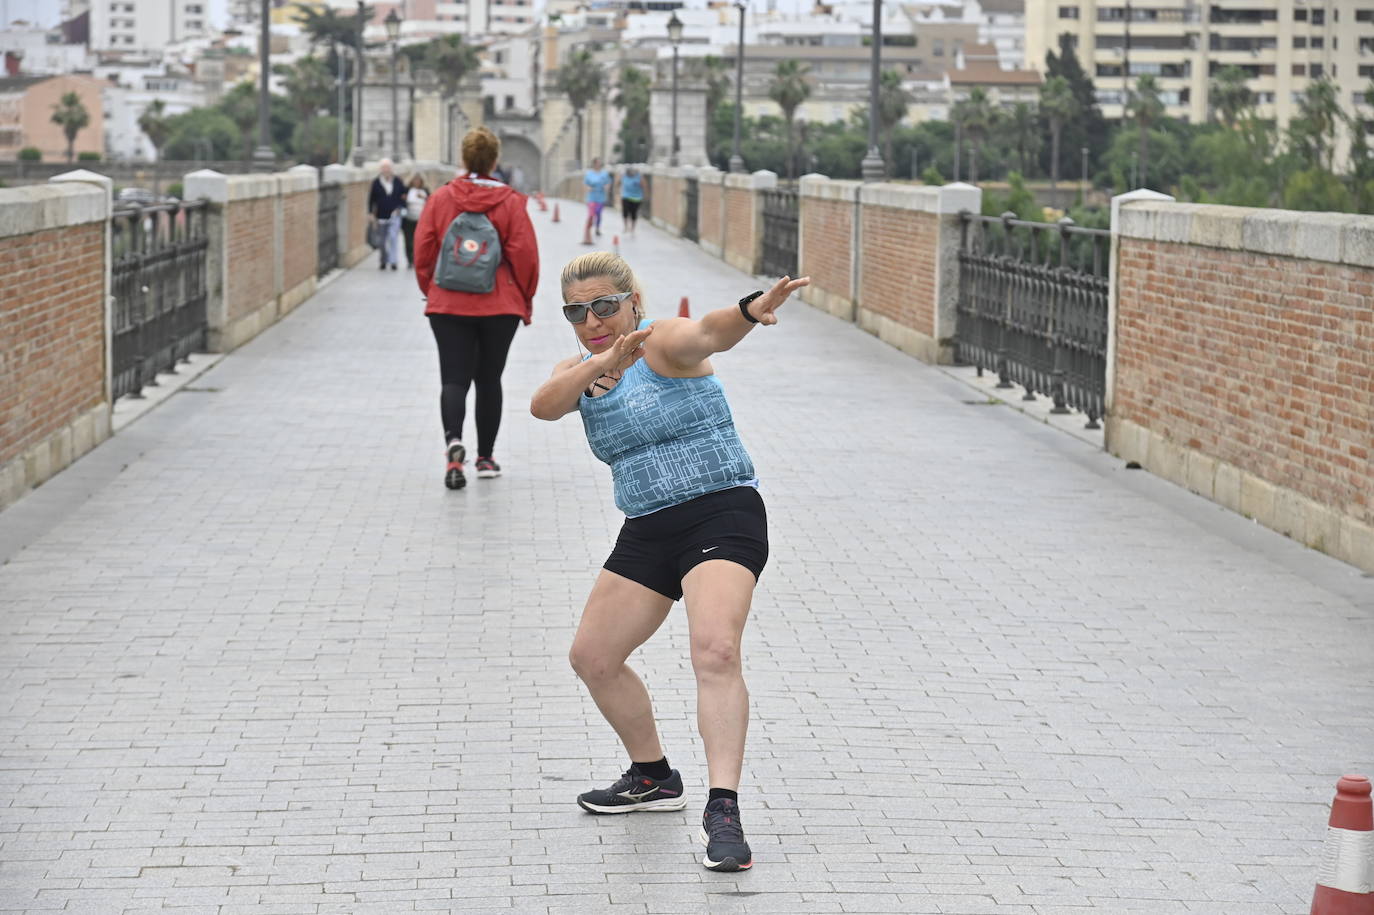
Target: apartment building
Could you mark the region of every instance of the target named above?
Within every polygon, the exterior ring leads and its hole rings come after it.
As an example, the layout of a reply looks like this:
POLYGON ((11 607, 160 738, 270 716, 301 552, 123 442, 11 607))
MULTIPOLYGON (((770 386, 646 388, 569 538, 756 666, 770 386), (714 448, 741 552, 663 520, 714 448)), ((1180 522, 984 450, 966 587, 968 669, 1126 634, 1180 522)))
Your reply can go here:
POLYGON ((1363 104, 1362 93, 1374 77, 1374 0, 1215 0, 1202 4, 1179 0, 1049 0, 1026 0, 1028 65, 1043 70, 1046 51, 1056 50, 1060 33, 1073 35, 1080 61, 1094 80, 1105 118, 1120 119, 1126 85, 1145 73, 1157 77, 1169 115, 1199 123, 1210 117, 1209 92, 1210 80, 1222 68, 1234 64, 1247 74, 1247 84, 1256 97, 1258 115, 1283 127, 1298 113, 1298 100, 1314 79, 1329 78, 1337 84, 1341 105, 1367 122, 1374 120, 1374 110, 1363 104))
POLYGON ((168 45, 188 39, 208 35, 212 30, 210 15, 210 0, 92 0, 90 7, 90 49, 95 52, 116 51, 148 51, 161 49, 168 45))

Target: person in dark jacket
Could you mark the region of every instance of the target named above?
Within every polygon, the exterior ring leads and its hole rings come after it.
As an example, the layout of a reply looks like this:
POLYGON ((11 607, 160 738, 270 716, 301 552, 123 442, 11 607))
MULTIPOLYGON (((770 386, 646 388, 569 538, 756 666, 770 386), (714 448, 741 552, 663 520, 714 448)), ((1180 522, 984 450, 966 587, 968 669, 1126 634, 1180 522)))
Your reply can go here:
POLYGON ((415 276, 426 301, 425 309, 439 352, 441 380, 441 410, 446 446, 445 485, 450 489, 464 488, 466 449, 462 442, 467 390, 476 382, 477 478, 495 478, 502 472, 493 455, 503 404, 502 377, 509 348, 519 323, 530 324, 539 271, 538 243, 527 210, 527 197, 491 176, 500 154, 500 140, 485 126, 468 131, 461 146, 465 172, 433 192, 425 205, 415 232, 415 276), (485 213, 500 239, 502 255, 492 292, 479 294, 448 290, 433 282, 441 247, 450 223, 462 213, 485 213))
POLYGON ((373 181, 370 189, 368 205, 369 219, 382 226, 382 243, 380 247, 380 269, 398 269, 400 229, 406 203, 406 189, 402 181, 394 175, 392 160, 383 158, 379 164, 380 175, 373 181))

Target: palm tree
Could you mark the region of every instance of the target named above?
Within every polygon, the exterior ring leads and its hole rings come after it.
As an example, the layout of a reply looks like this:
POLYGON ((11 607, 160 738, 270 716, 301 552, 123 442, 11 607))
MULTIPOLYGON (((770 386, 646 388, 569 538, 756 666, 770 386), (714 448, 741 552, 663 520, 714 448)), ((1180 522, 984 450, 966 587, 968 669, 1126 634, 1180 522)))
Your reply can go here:
POLYGON ((424 43, 408 45, 401 51, 415 69, 424 68, 433 70, 439 82, 443 96, 449 98, 457 95, 464 77, 481 65, 478 52, 474 46, 468 45, 460 35, 451 34, 424 43))
POLYGON ((1017 151, 1023 177, 1030 178, 1032 158, 1038 150, 1039 140, 1037 115, 1034 108, 1022 102, 1015 105, 1007 123, 1012 139, 1017 151))
POLYGON ((567 95, 577 119, 577 160, 581 163, 583 144, 583 117, 586 106, 600 95, 604 76, 603 70, 593 57, 590 51, 584 49, 574 51, 566 64, 558 69, 556 88, 567 95))
POLYGON ((1209 89, 1213 110, 1228 128, 1234 128, 1239 116, 1253 105, 1254 95, 1247 85, 1245 72, 1235 65, 1228 65, 1220 70, 1212 80, 1209 89))
POLYGON ((650 147, 650 78, 645 71, 630 65, 624 65, 619 73, 618 90, 612 104, 625 111, 620 132, 622 160, 627 162, 640 161, 634 157, 642 153, 647 157, 647 152, 650 147))
POLYGON ((1051 193, 1056 190, 1060 167, 1060 143, 1064 125, 1078 114, 1077 101, 1066 78, 1062 76, 1052 76, 1041 85, 1039 109, 1049 121, 1051 136, 1051 193))
POLYGON ((299 58, 294 64, 276 66, 273 71, 283 77, 282 84, 290 104, 305 124, 309 124, 320 109, 327 108, 333 95, 333 79, 324 62, 312 56, 299 58))
POLYGON ((977 183, 977 164, 980 157, 981 146, 998 121, 998 114, 985 90, 980 86, 972 89, 968 98, 957 103, 954 107, 955 118, 962 126, 962 130, 972 146, 974 154, 970 172, 970 183, 977 183))
POLYGON ((59 103, 53 106, 52 122, 61 126, 67 142, 67 162, 74 161, 74 141, 80 130, 89 125, 90 115, 76 92, 67 92, 61 98, 59 103))
POLYGON ((160 99, 155 99, 145 109, 138 118, 138 125, 140 129, 147 137, 154 148, 156 161, 161 159, 161 151, 171 133, 171 127, 169 119, 165 114, 165 102, 160 99))
POLYGON ((1305 89, 1300 99, 1298 116, 1289 123, 1290 142, 1312 165, 1322 165, 1330 172, 1335 149, 1334 135, 1338 125, 1345 115, 1340 106, 1336 87, 1329 79, 1322 79, 1313 82, 1305 89))
POLYGON ((880 75, 878 106, 879 129, 883 137, 884 149, 884 166, 890 171, 894 167, 895 159, 893 152, 893 134, 896 127, 906 115, 912 97, 902 86, 901 74, 894 70, 884 70, 880 75))
POLYGON ((769 97, 781 107, 783 114, 787 155, 787 178, 795 178, 794 120, 796 109, 810 96, 812 88, 809 78, 809 65, 794 59, 779 61, 776 67, 773 79, 769 87, 769 97))
POLYGON ((1139 186, 1144 187, 1148 181, 1148 140, 1150 127, 1164 116, 1165 107, 1160 95, 1160 89, 1153 75, 1146 74, 1139 78, 1129 103, 1129 108, 1136 121, 1139 139, 1139 186))

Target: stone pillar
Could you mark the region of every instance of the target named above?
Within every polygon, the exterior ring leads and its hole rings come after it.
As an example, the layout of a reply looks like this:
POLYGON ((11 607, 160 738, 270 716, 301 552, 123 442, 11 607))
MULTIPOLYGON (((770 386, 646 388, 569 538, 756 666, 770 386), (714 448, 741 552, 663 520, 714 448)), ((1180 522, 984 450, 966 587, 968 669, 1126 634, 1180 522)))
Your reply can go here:
MULTIPOLYGON (((678 165, 708 166, 706 108, 706 86, 700 74, 689 75, 688 60, 679 60, 678 89, 678 133, 680 144, 678 165)), ((672 120, 672 94, 671 51, 656 61, 654 82, 651 89, 650 110, 650 122, 653 147, 649 158, 654 161, 671 162, 672 120)))
MULTIPOLYGON (((1118 303, 1119 243, 1119 229, 1122 206, 1139 201, 1174 201, 1175 197, 1143 188, 1112 197, 1110 204, 1110 223, 1111 235, 1109 265, 1108 304, 1108 330, 1106 354, 1106 370, 1104 388, 1104 413, 1109 417, 1112 411, 1115 383, 1117 336, 1116 332, 1118 303)), ((1108 422, 1104 432, 1104 443, 1110 451, 1113 426, 1108 422)))
POLYGON ((318 197, 319 175, 317 168, 307 165, 298 165, 279 175, 277 207, 280 243, 277 247, 278 288, 280 292, 279 313, 283 316, 313 295, 317 287, 318 261, 318 197))
MULTIPOLYGON (((105 351, 106 355, 105 374, 105 399, 113 405, 113 348, 114 302, 111 288, 112 270, 107 267, 104 273, 105 330, 105 351)), ((49 183, 61 183, 74 182, 99 186, 105 191, 107 212, 113 212, 113 179, 107 176, 95 173, 85 169, 78 169, 57 175, 49 179, 49 183)), ((112 232, 108 224, 105 232, 104 261, 106 265, 113 265, 111 249, 112 239, 112 232)))
POLYGON ((714 256, 723 258, 725 233, 724 181, 725 173, 713 167, 708 166, 694 170, 698 182, 697 235, 699 245, 714 256))

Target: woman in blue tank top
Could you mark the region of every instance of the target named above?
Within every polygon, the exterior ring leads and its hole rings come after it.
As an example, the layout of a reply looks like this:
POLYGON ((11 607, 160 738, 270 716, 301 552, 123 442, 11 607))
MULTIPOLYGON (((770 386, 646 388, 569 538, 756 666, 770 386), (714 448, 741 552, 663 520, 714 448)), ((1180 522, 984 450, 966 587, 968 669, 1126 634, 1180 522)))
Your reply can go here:
POLYGON ((748 722, 748 694, 742 674, 740 644, 753 593, 768 556, 766 516, 752 462, 739 438, 722 386, 713 372, 709 356, 733 348, 756 326, 777 324, 776 310, 809 279, 781 279, 770 289, 694 320, 683 318, 644 322, 642 296, 634 274, 620 256, 599 251, 573 259, 562 272, 564 313, 589 355, 563 359, 531 399, 532 415, 551 421, 578 410, 594 454, 611 467, 616 503, 627 519, 586 603, 569 659, 626 748, 631 766, 612 786, 580 794, 578 805, 597 815, 685 808, 682 776, 669 766, 657 732, 649 693, 625 660, 661 626, 675 600, 685 598, 698 693, 697 716, 708 762, 709 789, 700 838, 707 846, 704 866, 730 872, 750 868, 753 860, 740 823, 738 789, 748 722))

